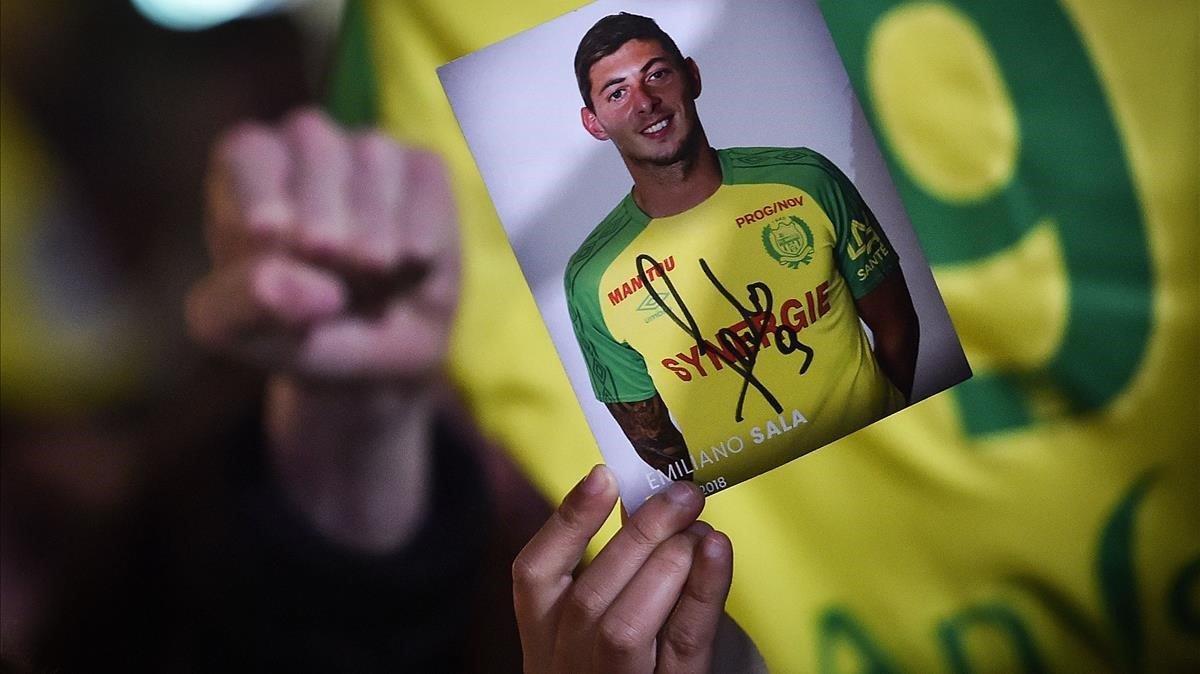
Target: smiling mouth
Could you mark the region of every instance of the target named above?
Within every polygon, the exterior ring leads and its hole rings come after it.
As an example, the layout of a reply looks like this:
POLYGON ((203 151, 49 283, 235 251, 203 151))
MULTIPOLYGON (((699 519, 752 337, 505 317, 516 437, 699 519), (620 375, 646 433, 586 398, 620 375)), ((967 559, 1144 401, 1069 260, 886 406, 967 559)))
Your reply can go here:
POLYGON ((669 124, 671 118, 667 117, 652 125, 642 130, 641 133, 645 135, 653 135, 666 129, 669 124))

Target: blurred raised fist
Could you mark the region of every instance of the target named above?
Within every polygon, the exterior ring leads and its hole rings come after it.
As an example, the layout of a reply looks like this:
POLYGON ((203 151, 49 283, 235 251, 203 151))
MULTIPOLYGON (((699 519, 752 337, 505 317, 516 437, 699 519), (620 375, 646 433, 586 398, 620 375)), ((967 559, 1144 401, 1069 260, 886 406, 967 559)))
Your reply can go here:
POLYGON ((401 146, 381 132, 348 133, 315 108, 295 112, 278 127, 247 123, 228 131, 214 148, 207 183, 207 239, 213 261, 213 270, 190 290, 186 310, 190 332, 200 344, 276 372, 308 379, 337 381, 423 378, 437 369, 444 357, 457 298, 459 263, 456 216, 444 166, 435 155, 401 146))

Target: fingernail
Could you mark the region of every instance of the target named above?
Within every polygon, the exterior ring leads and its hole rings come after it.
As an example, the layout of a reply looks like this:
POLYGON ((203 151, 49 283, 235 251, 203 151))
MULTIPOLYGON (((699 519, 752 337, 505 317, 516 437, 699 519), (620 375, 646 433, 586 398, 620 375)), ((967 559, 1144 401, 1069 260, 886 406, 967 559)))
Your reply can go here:
POLYGON ((585 477, 580 484, 580 488, 583 493, 590 495, 597 495, 603 492, 606 486, 607 481, 603 464, 598 464, 592 468, 590 472, 585 477))
POLYGON ((711 559, 719 558, 725 555, 727 547, 722 537, 714 532, 709 532, 702 542, 702 554, 711 559))
POLYGON ((705 522, 697 520, 690 525, 687 529, 688 533, 693 535, 700 539, 704 538, 709 532, 713 531, 712 526, 705 522))
POLYGON ((699 494, 698 490, 692 483, 685 481, 675 481, 670 485, 666 491, 666 496, 668 500, 674 504, 682 506, 692 504, 699 494))

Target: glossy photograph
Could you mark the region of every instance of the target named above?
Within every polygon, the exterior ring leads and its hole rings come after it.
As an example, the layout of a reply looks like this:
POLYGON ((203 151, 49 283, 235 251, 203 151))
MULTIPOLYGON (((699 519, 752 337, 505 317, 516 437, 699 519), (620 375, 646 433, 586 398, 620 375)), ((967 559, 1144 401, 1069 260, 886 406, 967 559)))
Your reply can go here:
POLYGON ((617 473, 628 510, 674 480, 692 480, 709 495, 775 468, 969 378, 970 370, 923 255, 815 2, 713 2, 599 2, 446 65, 438 73, 553 341, 606 461, 617 473))

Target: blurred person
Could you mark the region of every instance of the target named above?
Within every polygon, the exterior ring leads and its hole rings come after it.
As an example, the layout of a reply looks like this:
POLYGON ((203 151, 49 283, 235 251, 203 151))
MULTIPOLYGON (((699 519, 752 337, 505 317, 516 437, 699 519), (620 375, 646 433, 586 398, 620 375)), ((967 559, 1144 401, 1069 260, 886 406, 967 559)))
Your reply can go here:
MULTIPOLYGON (((255 626, 276 633, 296 628, 288 662, 312 664, 311 647, 339 633, 342 650, 328 649, 328 668, 460 669, 464 651, 488 670, 516 670, 519 665, 483 650, 461 648, 471 633, 466 617, 484 614, 503 627, 508 602, 470 590, 497 558, 478 555, 480 529, 510 543, 524 540, 539 520, 535 515, 533 491, 494 449, 474 447, 449 430, 438 383, 457 297, 458 259, 453 201, 440 163, 433 155, 401 147, 379 132, 344 133, 319 112, 295 112, 278 128, 247 123, 231 132, 217 148, 209 183, 209 244, 215 268, 189 295, 187 315, 194 336, 209 347, 252 362, 269 373, 264 408, 263 461, 283 500, 319 544, 374 570, 366 580, 355 574, 370 621, 355 619, 358 634, 348 635, 333 606, 306 606, 305 615, 319 609, 324 619, 302 621, 285 609, 273 614, 279 624, 255 626), (416 597, 372 586, 377 574, 386 574, 416 597), (429 577, 409 560, 432 557, 441 573, 429 577)), ((696 520, 704 500, 696 488, 686 484, 634 515, 572 586, 571 574, 616 502, 615 479, 598 467, 579 486, 516 560, 508 555, 499 569, 515 568, 515 596, 527 671, 647 671, 698 671, 708 669, 732 574, 732 551, 727 539, 696 520)), ((318 593, 351 581, 338 576, 348 564, 327 562, 322 579, 296 578, 318 593)), ((743 636, 727 626, 724 658, 754 662, 743 636)), ((503 650, 502 632, 492 623, 485 632, 503 650)))
POLYGON ((137 610, 121 595, 148 545, 144 521, 168 492, 156 479, 215 433, 247 412, 254 375, 205 360, 188 344, 179 314, 179 296, 203 265, 200 230, 202 200, 195 187, 203 174, 207 147, 217 130, 246 115, 276 115, 311 96, 298 58, 300 37, 286 18, 270 17, 183 36, 149 25, 124 0, 85 4, 17 1, 3 3, 0 70, 2 157, 0 237, 0 388, 3 392, 0 469, 0 650, 5 660, 33 663, 69 622, 94 598, 110 591, 108 613, 118 625, 137 610))

